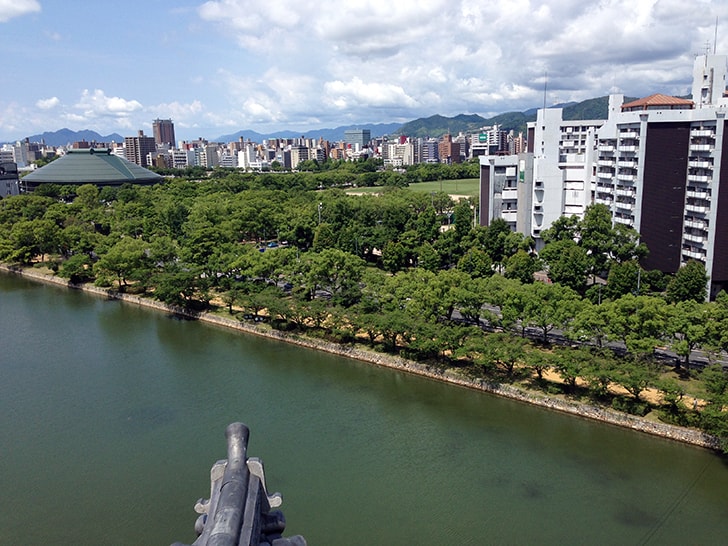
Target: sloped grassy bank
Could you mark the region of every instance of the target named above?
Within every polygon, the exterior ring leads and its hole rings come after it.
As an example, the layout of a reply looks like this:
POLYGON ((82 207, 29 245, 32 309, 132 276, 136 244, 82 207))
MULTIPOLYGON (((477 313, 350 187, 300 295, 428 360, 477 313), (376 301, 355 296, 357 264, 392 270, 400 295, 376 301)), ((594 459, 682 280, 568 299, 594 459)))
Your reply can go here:
POLYGON ((187 316, 224 327, 229 328, 355 359, 377 365, 411 373, 463 387, 474 389, 562 412, 713 450, 721 450, 718 438, 698 430, 652 421, 603 407, 549 396, 541 392, 486 380, 470 378, 457 370, 445 370, 392 355, 388 355, 349 345, 344 345, 273 329, 266 325, 247 323, 209 313, 195 313, 151 299, 90 285, 75 285, 64 279, 29 268, 16 267, 0 264, 0 271, 43 282, 80 290, 109 299, 119 300, 169 313, 187 316))

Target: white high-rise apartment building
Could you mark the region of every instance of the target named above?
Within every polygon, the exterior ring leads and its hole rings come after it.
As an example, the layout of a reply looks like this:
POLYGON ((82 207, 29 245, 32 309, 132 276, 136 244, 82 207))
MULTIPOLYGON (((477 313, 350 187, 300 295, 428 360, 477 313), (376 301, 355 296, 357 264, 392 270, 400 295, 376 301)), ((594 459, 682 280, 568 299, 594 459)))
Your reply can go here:
POLYGON ((560 109, 539 110, 536 122, 528 127, 528 152, 511 158, 481 157, 481 224, 487 224, 495 218, 515 217, 513 228, 536 239, 538 246, 541 232, 562 215, 581 217, 588 204, 601 203, 609 207, 613 221, 634 227, 651 252, 642 262, 643 267, 673 273, 690 259, 702 261, 711 280, 711 297, 728 285, 728 205, 728 143, 726 78, 728 74, 728 57, 721 55, 704 55, 696 58, 693 73, 692 100, 657 94, 627 103, 622 95, 609 96, 608 120, 563 121, 560 109), (515 191, 511 190, 508 173, 501 175, 498 171, 505 163, 516 169, 518 183, 515 191))

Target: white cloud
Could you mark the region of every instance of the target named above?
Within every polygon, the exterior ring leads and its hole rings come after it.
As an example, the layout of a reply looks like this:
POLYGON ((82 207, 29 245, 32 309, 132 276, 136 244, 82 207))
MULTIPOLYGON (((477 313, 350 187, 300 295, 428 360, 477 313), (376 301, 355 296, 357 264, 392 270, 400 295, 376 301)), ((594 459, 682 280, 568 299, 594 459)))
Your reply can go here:
POLYGON ((41 99, 36 102, 36 107, 42 110, 49 110, 54 108, 60 104, 60 100, 56 96, 46 99, 41 99))
POLYGON ((416 107, 418 103, 405 92, 403 88, 397 85, 372 82, 364 82, 355 76, 349 82, 336 81, 328 82, 324 84, 325 96, 325 101, 339 109, 345 109, 355 107, 389 107, 393 106, 416 107))
POLYGON ((80 99, 74 107, 82 112, 84 116, 90 119, 107 116, 118 117, 125 117, 143 108, 141 103, 135 100, 127 100, 120 97, 107 97, 102 89, 95 89, 92 93, 88 89, 84 89, 80 99))
POLYGON ((41 6, 37 0, 0 0, 0 23, 9 21, 10 19, 31 13, 41 12, 41 6))
MULTIPOLYGON (((88 47, 74 25, 84 20, 84 2, 45 3, 39 16, 18 18, 41 9, 38 1, 0 0, 0 21, 19 17, 1 28, 0 44, 8 53, 5 66, 14 78, 44 92, 45 98, 25 97, 15 88, 0 89, 0 131, 12 139, 8 127, 32 127, 27 134, 63 123, 107 133, 121 128, 146 128, 155 117, 171 117, 179 127, 220 128, 268 130, 342 125, 348 123, 403 121, 438 114, 478 113, 485 116, 541 106, 547 74, 547 104, 592 98, 617 90, 635 98, 657 92, 682 95, 689 91, 694 55, 705 51, 715 38, 715 21, 721 22, 716 51, 728 55, 728 34, 721 25, 728 20, 728 0, 719 0, 605 0, 399 0, 390 3, 333 0, 203 0, 194 7, 171 7, 162 2, 149 3, 147 19, 141 21, 122 14, 118 25, 104 29, 104 40, 129 44, 129 34, 150 36, 143 53, 119 55, 118 51, 88 47), (25 39, 39 47, 22 48, 25 39), (95 56, 92 64, 80 51, 95 56), (150 81, 163 81, 164 85, 144 85, 150 81)), ((97 17, 112 14, 112 4, 99 3, 97 17)))
POLYGON ((156 117, 167 118, 171 118, 174 120, 186 121, 190 124, 193 119, 203 113, 205 109, 201 101, 195 100, 189 103, 182 103, 175 101, 168 103, 164 103, 145 109, 152 115, 156 117))

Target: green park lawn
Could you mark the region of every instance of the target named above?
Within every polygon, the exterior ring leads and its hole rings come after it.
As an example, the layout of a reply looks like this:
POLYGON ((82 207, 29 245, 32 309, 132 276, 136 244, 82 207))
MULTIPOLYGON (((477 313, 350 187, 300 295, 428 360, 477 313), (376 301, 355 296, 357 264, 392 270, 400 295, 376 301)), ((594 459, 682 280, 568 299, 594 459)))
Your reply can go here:
MULTIPOLYGON (((479 194, 479 178, 473 178, 471 179, 461 179, 423 182, 410 184, 408 188, 413 191, 429 193, 442 191, 451 195, 461 195, 469 197, 477 197, 479 194)), ((381 191, 381 187, 376 186, 374 187, 362 187, 351 189, 347 193, 357 194, 362 193, 377 193, 381 191)))

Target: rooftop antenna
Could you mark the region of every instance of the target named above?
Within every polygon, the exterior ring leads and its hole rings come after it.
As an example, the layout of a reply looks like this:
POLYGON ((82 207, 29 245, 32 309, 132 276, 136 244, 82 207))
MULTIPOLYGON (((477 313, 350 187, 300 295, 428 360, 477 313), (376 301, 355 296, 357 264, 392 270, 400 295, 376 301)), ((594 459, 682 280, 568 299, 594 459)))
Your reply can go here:
POLYGON ((544 83, 543 102, 543 108, 545 111, 546 107, 546 103, 547 85, 547 71, 545 71, 544 74, 544 83))
POLYGON ((718 18, 716 15, 715 31, 714 42, 714 46, 713 50, 714 52, 714 56, 716 53, 717 43, 718 23, 718 18))

